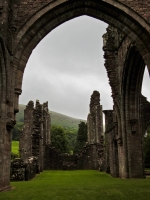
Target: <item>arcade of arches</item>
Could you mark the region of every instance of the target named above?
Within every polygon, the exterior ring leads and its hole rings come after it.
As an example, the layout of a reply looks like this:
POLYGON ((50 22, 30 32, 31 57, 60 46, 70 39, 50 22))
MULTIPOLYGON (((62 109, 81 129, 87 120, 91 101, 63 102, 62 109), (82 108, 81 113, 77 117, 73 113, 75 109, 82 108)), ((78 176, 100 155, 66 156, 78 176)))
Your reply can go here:
POLYGON ((56 27, 66 21, 82 15, 87 15, 98 19, 110 24, 105 35, 103 36, 104 42, 104 52, 105 64, 111 88, 114 105, 113 111, 104 111, 106 119, 106 138, 111 150, 113 156, 109 155, 111 164, 112 175, 124 178, 144 178, 142 147, 142 136, 150 121, 150 107, 145 97, 141 96, 141 87, 144 70, 146 65, 150 71, 150 2, 146 0, 100 0, 21 0, 1 0, 0 3, 0 190, 8 189, 10 186, 10 160, 11 138, 11 131, 15 123, 15 115, 18 111, 18 99, 21 92, 22 78, 27 61, 32 51, 43 38, 47 34, 56 27))

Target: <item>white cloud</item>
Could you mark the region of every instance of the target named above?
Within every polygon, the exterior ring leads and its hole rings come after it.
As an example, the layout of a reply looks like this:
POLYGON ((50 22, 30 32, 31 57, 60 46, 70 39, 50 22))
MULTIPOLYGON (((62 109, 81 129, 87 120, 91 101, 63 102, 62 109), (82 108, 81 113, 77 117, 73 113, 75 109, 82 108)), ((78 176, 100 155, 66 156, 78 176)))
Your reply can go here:
POLYGON ((149 88, 150 84, 150 78, 147 67, 145 69, 143 80, 142 89, 142 93, 146 98, 147 96, 147 100, 150 101, 150 92, 149 88))

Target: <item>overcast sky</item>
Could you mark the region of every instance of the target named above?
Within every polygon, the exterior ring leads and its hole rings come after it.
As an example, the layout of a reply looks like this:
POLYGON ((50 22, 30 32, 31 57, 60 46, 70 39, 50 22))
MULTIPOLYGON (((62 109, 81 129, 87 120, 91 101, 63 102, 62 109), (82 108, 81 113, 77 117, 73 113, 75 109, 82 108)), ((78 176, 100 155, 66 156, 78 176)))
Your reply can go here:
MULTIPOLYGON (((112 109, 112 105, 111 90, 109 85, 104 63, 102 47, 103 45, 102 36, 106 31, 107 24, 91 17, 83 16, 82 17, 76 18, 61 25, 48 34, 38 45, 33 51, 27 64, 24 75, 22 89, 23 91, 20 97, 20 104, 26 104, 31 100, 39 99, 41 103, 48 101, 50 110, 64 114, 75 118, 86 119, 89 112, 90 97, 94 89, 95 90, 99 90, 101 97, 101 104, 103 105, 103 109, 112 109)), ((149 93, 148 88, 150 81, 147 72, 144 78, 143 94, 147 97, 149 93)))

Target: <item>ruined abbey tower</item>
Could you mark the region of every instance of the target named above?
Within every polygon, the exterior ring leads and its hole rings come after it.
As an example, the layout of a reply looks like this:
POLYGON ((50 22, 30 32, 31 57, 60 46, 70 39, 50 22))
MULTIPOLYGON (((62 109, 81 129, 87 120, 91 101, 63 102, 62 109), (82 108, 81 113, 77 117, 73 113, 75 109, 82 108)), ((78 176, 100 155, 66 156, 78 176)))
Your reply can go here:
POLYGON ((98 143, 100 139, 103 134, 103 122, 102 109, 102 105, 100 105, 100 93, 98 91, 94 91, 92 95, 91 94, 90 107, 90 113, 88 114, 87 121, 88 137, 88 143, 92 144, 93 143, 98 143))
POLYGON ((33 156, 38 158, 39 170, 39 171, 43 171, 44 165, 44 159, 45 149, 46 145, 50 144, 50 128, 51 118, 48 109, 48 102, 41 104, 37 99, 35 107, 33 101, 29 101, 24 111, 24 127, 22 132, 20 136, 20 145, 19 149, 20 151, 20 155, 23 160, 27 160, 29 157, 33 156))

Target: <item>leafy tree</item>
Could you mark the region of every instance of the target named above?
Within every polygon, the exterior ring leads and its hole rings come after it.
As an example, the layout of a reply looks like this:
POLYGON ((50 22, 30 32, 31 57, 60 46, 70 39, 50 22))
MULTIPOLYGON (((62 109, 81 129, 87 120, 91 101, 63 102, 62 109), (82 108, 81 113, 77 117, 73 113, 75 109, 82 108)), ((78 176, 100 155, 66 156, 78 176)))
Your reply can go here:
POLYGON ((147 133, 150 134, 150 125, 147 129, 147 133))
POLYGON ((23 128, 24 123, 22 122, 17 122, 13 130, 12 135, 12 140, 14 140, 18 141, 19 139, 19 133, 23 128))
POLYGON ((85 144, 87 141, 87 124, 84 122, 80 122, 80 124, 78 126, 78 130, 76 142, 74 150, 74 153, 76 153, 81 150, 81 149, 85 144))
POLYGON ((52 125, 51 132, 51 144, 62 153, 69 153, 68 141, 66 135, 64 128, 59 126, 54 125, 53 127, 52 125))
POLYGON ((68 127, 69 128, 65 128, 65 130, 68 142, 69 149, 71 154, 73 154, 73 149, 74 151, 77 136, 77 129, 73 129, 68 127))

